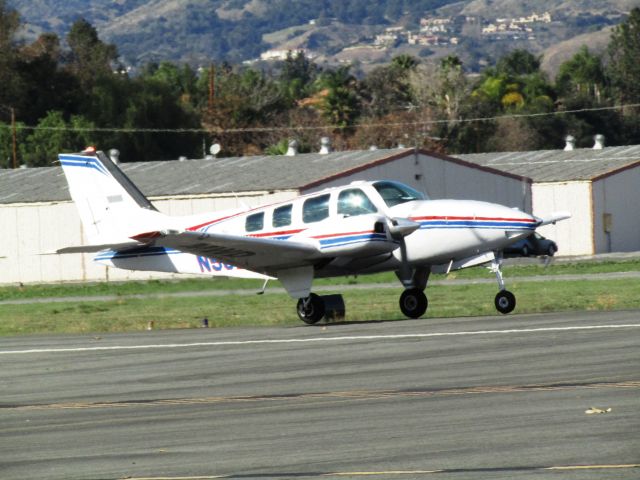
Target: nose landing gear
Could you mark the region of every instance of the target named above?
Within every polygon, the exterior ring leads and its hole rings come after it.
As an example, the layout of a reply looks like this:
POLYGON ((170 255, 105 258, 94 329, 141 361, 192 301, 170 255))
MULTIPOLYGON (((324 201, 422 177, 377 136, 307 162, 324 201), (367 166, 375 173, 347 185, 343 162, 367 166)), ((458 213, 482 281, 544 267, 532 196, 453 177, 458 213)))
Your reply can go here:
POLYGON ((503 314, 507 314, 513 311, 516 305, 516 299, 514 294, 506 289, 501 270, 501 263, 502 259, 501 255, 496 255, 496 258, 492 262, 489 268, 496 276, 498 284, 500 290, 496 296, 494 301, 496 309, 503 314))
POLYGON ((426 296, 422 290, 418 288, 408 288, 401 295, 399 303, 402 313, 406 316, 410 318, 416 319, 422 316, 426 312, 428 305, 428 301, 426 296))

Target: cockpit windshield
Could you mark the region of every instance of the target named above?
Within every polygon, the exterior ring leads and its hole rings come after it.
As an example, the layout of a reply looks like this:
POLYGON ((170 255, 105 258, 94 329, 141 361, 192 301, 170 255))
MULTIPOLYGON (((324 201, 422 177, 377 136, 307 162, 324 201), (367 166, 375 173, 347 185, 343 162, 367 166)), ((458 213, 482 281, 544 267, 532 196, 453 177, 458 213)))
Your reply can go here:
POLYGON ((392 207, 396 205, 412 201, 425 199, 425 195, 402 183, 390 181, 380 181, 373 184, 374 187, 378 192, 388 207, 392 207))

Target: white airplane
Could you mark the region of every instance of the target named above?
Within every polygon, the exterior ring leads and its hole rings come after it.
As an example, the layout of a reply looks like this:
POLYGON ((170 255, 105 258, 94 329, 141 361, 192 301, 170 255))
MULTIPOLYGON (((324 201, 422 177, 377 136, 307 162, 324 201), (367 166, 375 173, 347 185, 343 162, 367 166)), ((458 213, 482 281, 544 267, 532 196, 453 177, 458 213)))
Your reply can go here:
POLYGON ((325 314, 325 300, 311 291, 314 278, 394 271, 405 288, 400 297, 400 309, 407 317, 418 318, 427 311, 428 301, 424 293, 431 271, 449 271, 489 263, 499 285, 494 306, 504 315, 516 308, 515 296, 505 288, 500 268, 503 248, 531 234, 539 226, 569 218, 569 212, 558 212, 544 219, 498 204, 465 200, 428 200, 422 193, 395 181, 361 181, 298 197, 292 200, 264 206, 192 216, 172 217, 159 212, 143 194, 107 155, 91 147, 79 154, 60 154, 59 158, 69 185, 70 193, 78 209, 89 244, 64 248, 57 253, 98 252, 94 260, 108 266, 126 269, 265 279, 277 278, 292 298, 297 300, 297 314, 307 324, 317 323, 325 314))

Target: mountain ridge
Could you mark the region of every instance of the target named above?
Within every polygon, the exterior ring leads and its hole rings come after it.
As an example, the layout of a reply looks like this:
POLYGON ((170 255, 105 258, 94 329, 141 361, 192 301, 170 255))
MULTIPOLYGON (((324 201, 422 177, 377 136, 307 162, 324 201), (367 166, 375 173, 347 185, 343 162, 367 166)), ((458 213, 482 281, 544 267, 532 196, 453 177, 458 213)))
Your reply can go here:
MULTIPOLYGON (((198 64, 224 60, 234 63, 254 61, 266 52, 301 48, 320 61, 332 64, 354 61, 362 68, 370 68, 379 62, 386 62, 395 55, 405 53, 424 58, 458 54, 471 70, 478 70, 494 61, 511 48, 524 48, 543 56, 548 49, 556 56, 565 57, 578 48, 571 39, 599 45, 601 40, 591 42, 590 37, 601 39, 603 30, 621 22, 629 10, 638 4, 637 0, 414 0, 382 0, 374 4, 364 0, 345 0, 339 3, 328 0, 300 0, 293 2, 275 0, 8 0, 8 5, 19 11, 25 24, 24 37, 30 39, 45 31, 52 31, 63 37, 76 19, 84 17, 95 26, 102 40, 116 45, 124 64, 138 66, 145 63, 165 60, 198 64), (549 12, 551 22, 513 24, 512 20, 549 12), (443 31, 420 22, 424 18, 442 18, 451 21, 443 31), (484 31, 489 25, 499 28, 493 35, 484 31), (505 20, 505 30, 500 31, 500 18, 505 20), (393 28, 403 28, 394 37, 393 28), (354 25, 361 26, 359 34, 355 33, 354 25), (565 48, 569 53, 557 52, 565 48)), ((544 62, 552 69, 555 62, 544 62)))

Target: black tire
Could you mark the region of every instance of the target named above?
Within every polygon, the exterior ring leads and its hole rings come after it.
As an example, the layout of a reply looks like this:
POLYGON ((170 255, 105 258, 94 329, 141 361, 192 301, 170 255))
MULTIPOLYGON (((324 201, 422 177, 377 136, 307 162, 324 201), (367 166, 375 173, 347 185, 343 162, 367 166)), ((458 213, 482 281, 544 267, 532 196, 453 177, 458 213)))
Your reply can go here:
POLYGON ((507 314, 511 312, 515 309, 516 303, 516 299, 514 294, 506 290, 503 290, 498 293, 495 298, 495 306, 498 311, 503 314, 507 314))
POLYGON ((522 256, 524 257, 528 257, 530 253, 527 245, 524 245, 522 248, 522 256))
POLYGON ((410 318, 416 319, 422 316, 426 312, 428 305, 428 301, 426 296, 422 290, 417 288, 406 289, 401 295, 399 303, 402 313, 406 316, 410 318))
POLYGON ((547 255, 551 257, 554 256, 557 251, 557 249, 554 245, 550 245, 548 248, 548 250, 547 255))
POLYGON ((305 323, 311 325, 315 324, 323 318, 325 314, 325 308, 323 299, 319 296, 317 294, 311 293, 305 307, 305 299, 299 299, 297 305, 297 313, 299 318, 305 323))

